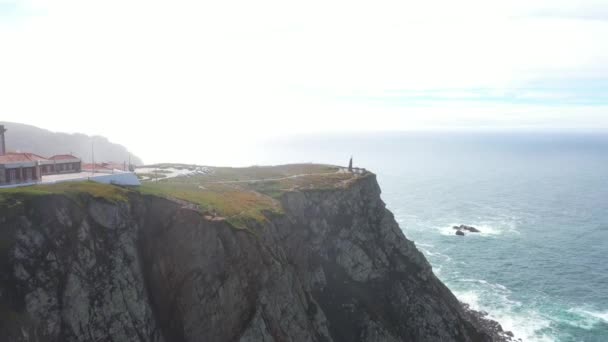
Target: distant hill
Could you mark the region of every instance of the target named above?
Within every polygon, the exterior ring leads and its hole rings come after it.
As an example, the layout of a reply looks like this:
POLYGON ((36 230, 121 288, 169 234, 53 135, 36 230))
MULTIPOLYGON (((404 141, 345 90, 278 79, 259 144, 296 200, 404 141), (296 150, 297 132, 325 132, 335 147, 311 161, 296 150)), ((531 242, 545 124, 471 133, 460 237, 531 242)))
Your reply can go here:
MULTIPOLYGON (((71 134, 55 132, 24 124, 0 121, 0 125, 4 125, 7 131, 5 135, 6 139, 7 151, 15 152, 17 151, 35 153, 45 157, 49 157, 56 154, 62 154, 71 153, 80 158, 85 162, 90 162, 91 158, 91 143, 94 141, 95 162, 100 162, 111 161, 120 163, 129 159, 129 153, 126 147, 115 143, 110 142, 107 138, 100 136, 90 136, 82 134, 71 134)), ((136 165, 141 165, 142 161, 137 156, 131 155, 131 162, 136 165)))

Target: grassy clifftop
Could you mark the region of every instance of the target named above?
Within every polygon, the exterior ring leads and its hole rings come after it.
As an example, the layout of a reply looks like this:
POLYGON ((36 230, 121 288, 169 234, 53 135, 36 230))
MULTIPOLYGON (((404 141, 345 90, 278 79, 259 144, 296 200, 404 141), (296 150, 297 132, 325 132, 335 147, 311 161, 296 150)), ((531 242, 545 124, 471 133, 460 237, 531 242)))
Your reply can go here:
POLYGON ((0 189, 0 207, 8 205, 17 201, 27 200, 29 198, 58 194, 62 194, 74 198, 78 197, 85 194, 90 195, 96 198, 102 198, 114 202, 123 202, 128 200, 127 195, 129 190, 119 187, 106 185, 89 181, 83 182, 70 182, 48 185, 41 185, 4 189, 0 189))
POLYGON ((175 178, 165 178, 154 181, 144 182, 140 189, 142 193, 183 200, 198 205, 202 210, 210 212, 227 220, 237 227, 245 226, 248 220, 264 221, 265 217, 263 211, 278 213, 283 212, 278 199, 286 191, 299 191, 329 189, 346 186, 357 177, 336 166, 316 164, 293 164, 277 166, 258 166, 242 168, 214 167, 207 167, 207 172, 203 174, 199 173, 175 178))
MULTIPOLYGON (((69 182, 52 185, 43 185, 0 190, 0 207, 9 208, 33 197, 57 194, 62 194, 77 200, 87 195, 113 202, 127 202, 129 193, 139 193, 188 202, 215 219, 227 220, 236 227, 244 228, 250 220, 260 222, 265 220, 264 212, 281 213, 282 209, 278 200, 284 192, 297 191, 324 190, 346 187, 359 177, 365 177, 365 174, 352 174, 337 166, 314 164, 294 164, 277 166, 258 166, 242 168, 214 167, 204 167, 205 171, 174 177, 159 178, 155 181, 143 181, 141 188, 129 189, 90 182, 69 182)), ((186 168, 182 165, 163 164, 158 166, 160 172, 165 168, 186 168)))

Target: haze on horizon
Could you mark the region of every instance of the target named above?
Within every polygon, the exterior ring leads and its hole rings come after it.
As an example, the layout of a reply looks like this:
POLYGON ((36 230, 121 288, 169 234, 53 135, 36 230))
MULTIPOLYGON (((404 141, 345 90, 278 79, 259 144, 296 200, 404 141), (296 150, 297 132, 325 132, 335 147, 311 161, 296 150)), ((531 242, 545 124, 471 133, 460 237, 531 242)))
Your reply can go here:
POLYGON ((608 2, 599 0, 480 1, 306 1, 236 1, 214 2, 178 1, 0 0, 0 119, 25 123, 57 131, 103 135, 125 146, 148 162, 184 160, 208 147, 219 153, 247 147, 252 140, 306 133, 411 130, 569 130, 608 129, 608 2))

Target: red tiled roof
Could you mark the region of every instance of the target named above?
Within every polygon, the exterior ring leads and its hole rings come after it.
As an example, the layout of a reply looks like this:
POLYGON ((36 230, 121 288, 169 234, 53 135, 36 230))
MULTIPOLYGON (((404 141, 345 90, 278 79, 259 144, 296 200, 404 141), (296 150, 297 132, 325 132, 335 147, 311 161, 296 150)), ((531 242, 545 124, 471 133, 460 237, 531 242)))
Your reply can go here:
POLYGON ((49 158, 51 160, 58 160, 75 159, 80 159, 75 156, 69 154, 65 154, 63 155, 56 155, 49 158))
POLYGON ((9 163, 29 162, 42 161, 48 161, 48 159, 32 153, 7 153, 7 154, 0 156, 0 164, 9 163))

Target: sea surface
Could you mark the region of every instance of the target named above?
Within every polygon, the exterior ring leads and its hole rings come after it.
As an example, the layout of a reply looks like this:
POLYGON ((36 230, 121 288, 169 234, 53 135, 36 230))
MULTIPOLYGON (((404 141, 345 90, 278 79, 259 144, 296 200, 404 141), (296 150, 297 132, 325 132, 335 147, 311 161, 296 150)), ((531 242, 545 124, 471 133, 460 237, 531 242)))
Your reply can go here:
POLYGON ((251 153, 262 164, 311 161, 347 165, 349 156, 353 156, 355 166, 364 167, 376 173, 383 190, 382 196, 408 238, 414 241, 430 262, 439 278, 463 301, 477 309, 483 310, 524 341, 608 341, 608 133, 507 133, 506 132, 417 133, 352 134, 297 137, 268 142, 263 148, 251 153), (471 225, 480 229, 482 233, 456 237, 452 226, 461 224, 471 225))

